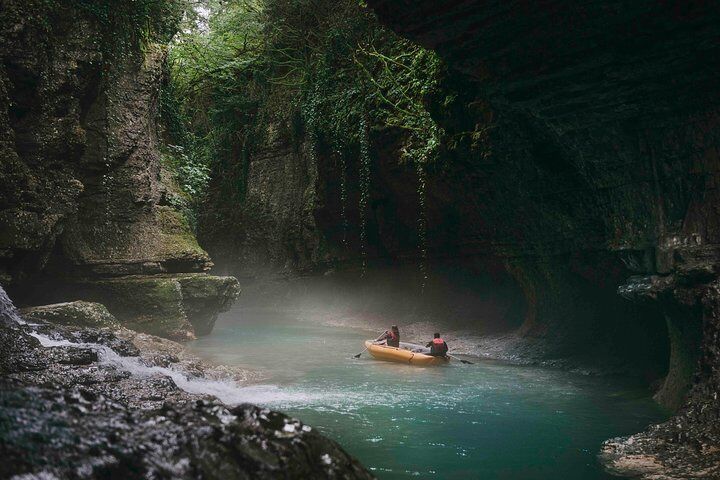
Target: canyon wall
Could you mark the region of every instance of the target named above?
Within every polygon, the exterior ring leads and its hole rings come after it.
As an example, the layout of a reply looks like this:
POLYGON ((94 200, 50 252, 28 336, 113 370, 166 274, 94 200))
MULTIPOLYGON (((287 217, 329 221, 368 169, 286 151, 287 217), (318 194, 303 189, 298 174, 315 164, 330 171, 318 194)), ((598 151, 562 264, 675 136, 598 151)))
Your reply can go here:
MULTIPOLYGON (((435 1, 369 0, 368 5, 391 30, 439 53, 450 67, 441 82, 442 99, 426 99, 432 116, 456 144, 443 146, 442 161, 428 166, 423 212, 415 167, 399 163, 401 134, 390 129, 371 132, 371 169, 366 232, 360 233, 360 165, 356 158, 342 159, 322 142, 316 150, 267 148, 249 160, 248 190, 265 185, 249 197, 248 211, 283 211, 267 232, 282 232, 283 248, 246 250, 285 270, 361 269, 361 263, 385 265, 417 264, 418 276, 405 281, 422 283, 421 265, 434 266, 448 261, 472 272, 493 268, 513 277, 525 297, 524 321, 517 333, 542 346, 544 358, 575 358, 625 372, 639 369, 657 387, 656 400, 678 413, 673 421, 639 436, 636 443, 622 439, 608 444, 605 459, 616 472, 635 476, 645 467, 623 462, 633 454, 647 455, 660 471, 681 476, 704 471, 702 465, 717 463, 718 385, 717 329, 720 322, 715 310, 719 264, 718 196, 720 81, 720 7, 712 1, 670 2, 655 0, 620 2, 545 0, 540 2, 468 0, 435 1), (419 221, 427 226, 426 242, 420 241, 419 221)), ((252 219, 243 228, 255 228, 252 219)))
MULTIPOLYGON (((675 420, 629 441, 621 440, 607 446, 606 459, 616 472, 628 475, 651 474, 711 476, 717 467, 718 417, 717 391, 719 374, 717 327, 718 239, 718 112, 720 108, 718 45, 720 10, 715 2, 636 2, 560 1, 526 2, 369 0, 381 20, 398 33, 437 51, 458 73, 475 81, 475 93, 491 112, 490 143, 493 152, 488 168, 477 167, 489 176, 488 201, 476 214, 493 220, 494 229, 483 233, 503 246, 494 250, 504 257, 527 292, 530 305, 525 327, 530 332, 567 331, 588 316, 582 312, 624 302, 608 296, 612 290, 665 319, 671 344, 669 372, 656 398, 669 407, 681 407, 675 420), (627 461, 632 454, 648 454, 644 466, 627 461), (577 278, 591 288, 580 288, 577 278)), ((623 314, 624 322, 635 322, 639 316, 623 314)))
POLYGON ((230 200, 226 191, 228 178, 214 178, 210 198, 200 215, 199 238, 217 261, 219 268, 231 274, 246 277, 313 271, 324 261, 322 239, 314 214, 319 197, 317 190, 322 185, 318 180, 318 167, 316 159, 305 145, 295 145, 277 132, 277 128, 270 126, 267 133, 267 139, 255 152, 232 183, 240 184, 244 190, 240 204, 230 200))
POLYGON ((155 21, 168 21, 170 32, 176 28, 165 9, 182 4, 157 0, 130 2, 103 1, 0 0, 0 327, 0 477, 67 478, 211 478, 374 478, 353 458, 314 429, 282 414, 250 405, 229 406, 210 396, 189 393, 178 386, 197 381, 204 392, 208 384, 225 378, 225 388, 236 388, 237 377, 205 365, 197 358, 184 362, 184 346, 146 333, 184 341, 210 332, 219 312, 227 308, 240 292, 236 278, 208 275, 213 262, 198 243, 187 219, 173 206, 179 192, 172 175, 163 165, 162 125, 158 122, 159 93, 166 74, 164 43, 170 39, 152 28, 155 21), (64 302, 22 309, 31 325, 22 320, 4 289, 22 306, 64 302), (149 8, 148 19, 138 19, 149 8))
POLYGON ((237 295, 237 282, 231 278, 216 279, 205 274, 212 264, 206 252, 199 246, 185 218, 171 206, 170 197, 177 193, 170 173, 163 168, 158 120, 158 94, 165 74, 165 48, 149 40, 143 47, 133 38, 123 41, 129 32, 115 32, 92 7, 102 9, 104 5, 49 4, 4 0, 0 9, 0 139, 0 280, 20 304, 83 299, 106 302, 116 316, 134 328, 179 339, 194 337, 196 329, 207 333, 218 313, 237 295), (206 311, 198 312, 197 304, 204 304, 206 311))

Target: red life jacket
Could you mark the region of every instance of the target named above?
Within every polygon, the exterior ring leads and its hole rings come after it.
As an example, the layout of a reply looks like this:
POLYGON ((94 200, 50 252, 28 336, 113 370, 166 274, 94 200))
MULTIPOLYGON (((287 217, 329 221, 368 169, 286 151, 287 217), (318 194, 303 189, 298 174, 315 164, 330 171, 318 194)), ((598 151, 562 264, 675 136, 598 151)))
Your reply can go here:
POLYGON ((447 347, 444 340, 441 338, 435 338, 432 340, 431 353, 436 354, 444 355, 447 351, 447 347))
POLYGON ((395 334, 396 333, 391 330, 387 330, 390 336, 391 337, 387 339, 387 345, 390 346, 399 347, 399 336, 395 334))

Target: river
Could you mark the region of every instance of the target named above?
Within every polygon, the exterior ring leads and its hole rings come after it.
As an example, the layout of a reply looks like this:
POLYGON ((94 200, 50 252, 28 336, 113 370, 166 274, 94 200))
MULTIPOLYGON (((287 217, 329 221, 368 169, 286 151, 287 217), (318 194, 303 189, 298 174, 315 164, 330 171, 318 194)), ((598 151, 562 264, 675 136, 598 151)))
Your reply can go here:
MULTIPOLYGON (((362 341, 376 333, 368 327, 332 325, 325 316, 271 309, 235 309, 221 316, 212 334, 190 344, 191 351, 202 358, 217 363, 241 366, 257 371, 261 380, 242 389, 242 400, 278 409, 305 421, 342 445, 382 479, 434 478, 439 479, 579 479, 588 480, 614 478, 605 473, 595 458, 603 439, 636 432, 665 416, 646 391, 623 379, 581 375, 560 370, 469 358, 475 365, 455 364, 439 367, 422 367, 375 361, 365 352, 359 360, 351 357, 362 349, 362 341)), ((402 338, 406 341, 426 339, 402 338)))

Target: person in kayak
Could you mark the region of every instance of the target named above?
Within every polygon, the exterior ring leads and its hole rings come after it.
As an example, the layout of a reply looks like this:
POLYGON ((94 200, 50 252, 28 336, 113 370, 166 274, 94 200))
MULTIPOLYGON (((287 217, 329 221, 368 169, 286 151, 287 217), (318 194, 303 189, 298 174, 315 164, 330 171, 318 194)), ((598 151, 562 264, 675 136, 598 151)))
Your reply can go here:
POLYGON ((390 330, 388 330, 374 341, 377 342, 386 341, 386 346, 399 347, 400 345, 400 337, 399 330, 397 325, 392 325, 390 330))
POLYGON ((435 333, 433 340, 429 342, 426 346, 430 348, 430 352, 429 355, 434 356, 446 356, 448 351, 448 347, 445 341, 441 338, 439 333, 435 333))

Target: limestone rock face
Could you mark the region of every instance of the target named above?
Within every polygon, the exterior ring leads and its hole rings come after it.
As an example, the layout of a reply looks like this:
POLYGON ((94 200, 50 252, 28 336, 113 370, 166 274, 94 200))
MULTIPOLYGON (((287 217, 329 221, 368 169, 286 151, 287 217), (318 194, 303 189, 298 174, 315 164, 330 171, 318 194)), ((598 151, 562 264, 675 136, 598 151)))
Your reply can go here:
POLYGON ((312 270, 321 259, 321 233, 316 222, 315 214, 322 197, 319 191, 317 158, 307 145, 297 148, 273 132, 269 132, 267 144, 250 157, 246 181, 247 189, 241 208, 228 198, 226 193, 220 189, 216 178, 211 194, 212 200, 208 202, 208 210, 201 215, 199 236, 212 254, 229 271, 250 275, 266 272, 288 272, 312 270))
POLYGON ((164 73, 165 48, 150 44, 142 53, 138 47, 110 57, 105 44, 92 40, 103 37, 100 27, 81 9, 60 6, 47 10, 28 2, 5 1, 3 5, 0 32, 0 99, 0 178, 4 186, 0 195, 0 275, 6 284, 17 283, 55 263, 66 274, 118 275, 207 270, 212 265, 207 254, 200 248, 185 219, 166 202, 171 184, 164 180, 158 141, 158 96, 164 73))
POLYGON ((116 72, 117 77, 88 109, 86 120, 88 130, 93 132, 80 162, 85 166, 86 188, 80 199, 78 214, 70 219, 61 240, 63 257, 83 271, 102 275, 113 274, 157 273, 169 271, 203 271, 211 265, 208 255, 200 248, 186 221, 181 214, 165 203, 169 186, 162 181, 157 125, 157 107, 159 88, 163 80, 164 48, 152 45, 142 57, 132 58, 116 72))
POLYGON ((21 315, 27 320, 31 322, 42 321, 62 325, 71 325, 83 327, 99 327, 116 328, 120 326, 119 322, 107 309, 104 305, 98 303, 82 301, 76 301, 25 308, 20 310, 21 315))
POLYGON ((0 237, 0 277, 6 284, 13 279, 19 279, 44 267, 68 217, 77 211, 79 195, 85 188, 75 169, 85 145, 87 132, 82 125, 84 100, 95 93, 99 87, 102 56, 98 46, 88 40, 95 28, 84 19, 69 15, 55 25, 56 38, 49 42, 40 21, 41 14, 30 3, 4 1, 0 10, 0 139, 0 237))
POLYGON ((212 266, 209 256, 199 245, 185 217, 169 204, 175 185, 161 161, 158 108, 160 88, 166 74, 166 48, 157 44, 116 46, 96 16, 74 4, 8 0, 0 9, 0 184, 0 279, 24 305, 82 299, 106 301, 103 292, 117 291, 117 297, 106 303, 122 322, 145 331, 175 338, 194 338, 193 320, 201 331, 209 334, 218 312, 237 296, 231 279, 197 280, 186 305, 179 280, 170 278, 136 278, 114 282, 116 277, 205 272, 212 266), (80 284, 94 287, 87 292, 75 289, 80 284))
POLYGON ((186 274, 177 276, 176 280, 180 286, 183 298, 183 305, 185 313, 197 336, 208 335, 212 330, 219 313, 227 310, 235 299, 240 295, 240 288, 236 278, 228 276, 214 276, 199 274, 186 274))

